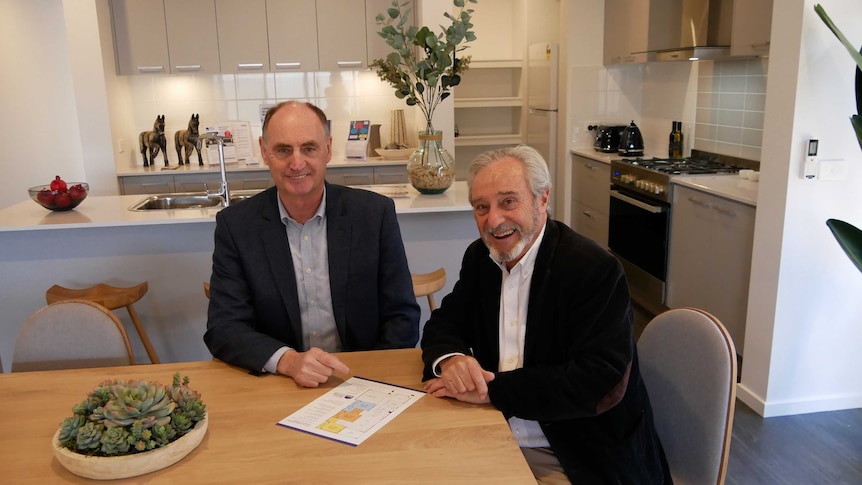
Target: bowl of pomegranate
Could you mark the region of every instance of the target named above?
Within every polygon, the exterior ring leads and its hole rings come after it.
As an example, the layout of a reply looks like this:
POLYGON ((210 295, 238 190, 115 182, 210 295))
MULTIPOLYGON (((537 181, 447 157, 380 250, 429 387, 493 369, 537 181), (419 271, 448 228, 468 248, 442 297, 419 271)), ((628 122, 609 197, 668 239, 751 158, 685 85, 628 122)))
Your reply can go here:
POLYGON ((28 192, 31 198, 43 207, 50 210, 59 211, 67 211, 75 208, 87 197, 89 190, 88 184, 83 182, 66 182, 61 179, 59 175, 50 184, 37 186, 29 188, 28 192))

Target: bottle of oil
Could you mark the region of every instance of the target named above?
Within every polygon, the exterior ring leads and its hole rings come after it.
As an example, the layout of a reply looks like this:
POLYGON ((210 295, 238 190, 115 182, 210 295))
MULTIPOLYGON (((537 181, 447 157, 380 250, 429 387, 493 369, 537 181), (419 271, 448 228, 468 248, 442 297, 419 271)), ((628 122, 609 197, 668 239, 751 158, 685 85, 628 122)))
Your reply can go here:
POLYGON ((674 140, 677 123, 676 121, 672 121, 672 129, 669 134, 668 151, 668 158, 674 158, 673 154, 674 150, 674 140))
POLYGON ((683 143, 682 122, 680 121, 673 121, 673 130, 670 135, 671 139, 670 146, 670 157, 676 159, 683 158, 683 143))

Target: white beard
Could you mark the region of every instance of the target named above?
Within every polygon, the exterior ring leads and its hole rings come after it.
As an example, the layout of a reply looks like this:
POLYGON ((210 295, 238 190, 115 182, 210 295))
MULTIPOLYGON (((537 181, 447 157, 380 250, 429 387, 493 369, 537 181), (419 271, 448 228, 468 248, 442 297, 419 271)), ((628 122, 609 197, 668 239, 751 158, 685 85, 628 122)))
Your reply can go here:
POLYGON ((488 248, 492 259, 500 264, 511 262, 521 256, 524 250, 534 239, 538 230, 540 216, 538 204, 534 210, 531 232, 526 232, 520 225, 502 226, 486 230, 482 235, 483 241, 488 248), (493 247, 491 243, 494 239, 493 233, 502 233, 509 230, 513 230, 520 235, 520 239, 516 245, 508 251, 502 252, 493 247))

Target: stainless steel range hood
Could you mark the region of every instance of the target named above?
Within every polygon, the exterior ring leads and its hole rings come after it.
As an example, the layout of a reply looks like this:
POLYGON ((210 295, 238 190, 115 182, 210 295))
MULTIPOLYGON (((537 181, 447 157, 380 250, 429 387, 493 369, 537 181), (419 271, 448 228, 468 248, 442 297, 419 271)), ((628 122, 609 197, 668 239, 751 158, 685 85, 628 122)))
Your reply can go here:
POLYGON ((652 44, 647 52, 647 61, 686 61, 731 59, 730 50, 733 4, 733 0, 658 0, 669 4, 661 10, 663 19, 659 22, 650 19, 650 28, 657 27, 665 30, 668 34, 659 36, 649 36, 661 45, 652 44))

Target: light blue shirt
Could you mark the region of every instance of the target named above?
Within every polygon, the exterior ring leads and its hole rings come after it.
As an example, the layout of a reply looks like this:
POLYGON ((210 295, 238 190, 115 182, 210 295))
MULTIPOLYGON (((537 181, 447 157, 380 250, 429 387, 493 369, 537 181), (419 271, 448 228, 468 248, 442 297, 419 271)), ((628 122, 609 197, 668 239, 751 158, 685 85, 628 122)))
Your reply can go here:
MULTIPOLYGON (((304 224, 300 224, 289 216, 280 199, 277 197, 280 216, 285 226, 295 273, 298 299, 300 310, 303 343, 306 349, 317 347, 328 352, 341 352, 341 343, 335 323, 331 294, 328 260, 328 250, 326 220, 326 201, 324 188, 324 194, 320 205, 314 216, 304 224)), ((264 367, 267 372, 275 373, 278 361, 290 347, 285 346, 276 351, 264 367)))

